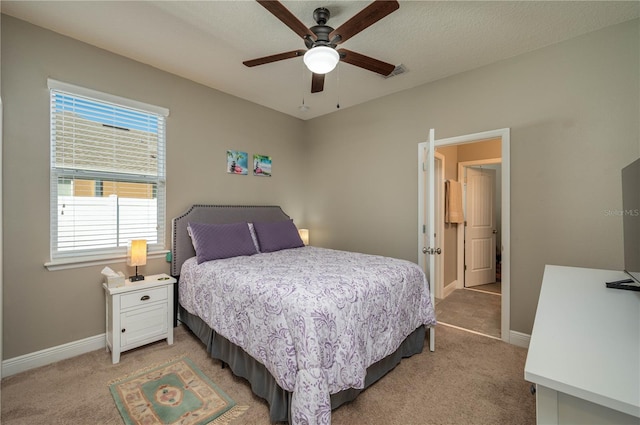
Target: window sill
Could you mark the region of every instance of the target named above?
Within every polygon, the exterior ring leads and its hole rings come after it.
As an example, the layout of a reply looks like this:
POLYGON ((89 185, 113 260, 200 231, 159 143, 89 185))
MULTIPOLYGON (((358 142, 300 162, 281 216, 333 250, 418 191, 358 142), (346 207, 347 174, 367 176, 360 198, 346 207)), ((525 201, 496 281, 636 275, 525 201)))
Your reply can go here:
MULTIPOLYGON (((128 256, 125 255, 121 256, 97 256, 79 257, 64 259, 53 260, 44 264, 45 268, 50 271, 54 271, 101 265, 126 262, 128 256)), ((161 250, 148 253, 147 258, 149 260, 160 259, 164 259, 169 250, 161 250)))

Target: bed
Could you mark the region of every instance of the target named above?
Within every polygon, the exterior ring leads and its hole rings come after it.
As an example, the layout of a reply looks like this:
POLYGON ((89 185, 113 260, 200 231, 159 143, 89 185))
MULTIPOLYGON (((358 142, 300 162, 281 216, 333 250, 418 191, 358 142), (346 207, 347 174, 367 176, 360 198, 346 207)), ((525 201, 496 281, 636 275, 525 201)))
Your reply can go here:
POLYGON ((434 334, 435 316, 432 293, 420 268, 409 261, 302 245, 296 242, 290 246, 280 240, 296 239, 291 233, 296 226, 279 206, 239 206, 195 205, 173 220, 171 274, 178 279, 178 318, 204 343, 209 354, 230 367, 234 374, 248 380, 254 393, 268 401, 271 421, 295 424, 330 424, 331 410, 351 400, 397 365, 402 359, 422 352, 428 328, 430 349, 434 350, 434 334), (206 246, 214 236, 226 241, 243 239, 243 243, 225 243, 224 249, 233 251, 225 255, 214 254, 204 255, 206 246), (249 228, 251 243, 247 238, 245 228, 249 228), (237 245, 241 246, 239 255, 234 254, 237 245))

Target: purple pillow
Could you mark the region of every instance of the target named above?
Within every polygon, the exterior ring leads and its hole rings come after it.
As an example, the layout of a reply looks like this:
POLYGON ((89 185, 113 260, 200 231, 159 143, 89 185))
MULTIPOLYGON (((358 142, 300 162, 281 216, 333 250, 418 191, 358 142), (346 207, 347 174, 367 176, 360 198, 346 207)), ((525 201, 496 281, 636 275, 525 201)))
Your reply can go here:
POLYGON ((286 221, 268 222, 254 222, 254 228, 259 244, 260 252, 271 252, 291 248, 303 247, 304 245, 296 227, 291 219, 286 221))
POLYGON ((252 255, 257 253, 250 232, 248 223, 219 224, 188 223, 188 231, 195 249, 198 264, 211 260, 229 258, 231 257, 252 255))

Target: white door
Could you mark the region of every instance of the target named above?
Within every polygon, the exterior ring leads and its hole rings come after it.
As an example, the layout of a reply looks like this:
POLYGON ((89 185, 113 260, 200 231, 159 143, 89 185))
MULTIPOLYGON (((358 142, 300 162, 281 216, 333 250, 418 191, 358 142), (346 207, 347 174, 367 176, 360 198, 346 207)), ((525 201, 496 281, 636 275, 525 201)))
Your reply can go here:
POLYGON ((466 189, 465 204, 466 208, 465 247, 465 287, 471 287, 496 282, 496 222, 495 199, 496 171, 491 169, 467 167, 466 172, 466 189))
POLYGON ((429 147, 427 152, 426 173, 426 177, 428 182, 427 187, 427 219, 426 236, 427 248, 422 250, 428 257, 427 266, 429 282, 435 282, 436 267, 435 258, 435 240, 436 236, 435 217, 435 156, 435 144, 434 129, 430 129, 428 141, 429 147))
POLYGON ((443 205, 444 201, 444 167, 443 169, 444 156, 434 150, 434 160, 431 164, 428 157, 429 151, 428 142, 420 145, 422 145, 420 166, 422 171, 420 180, 421 184, 422 202, 421 211, 429 211, 430 202, 429 189, 433 192, 433 199, 434 225, 432 233, 433 241, 429 241, 427 229, 430 222, 426 214, 421 221, 421 225, 419 245, 420 251, 419 256, 421 257, 419 263, 422 265, 426 275, 429 276, 430 269, 434 271, 435 280, 433 281, 434 295, 435 298, 444 298, 443 293, 443 274, 444 218, 443 220, 444 209, 443 205), (435 266, 429 267, 429 260, 432 255, 430 247, 435 249, 435 266), (433 179, 429 179, 430 174, 429 169, 433 169, 433 179))
MULTIPOLYGON (((427 143, 421 143, 419 147, 420 151, 419 164, 421 170, 419 184, 419 197, 422 203, 419 213, 420 238, 419 239, 419 262, 422 266, 429 283, 432 289, 430 293, 432 303, 435 307, 434 283, 436 280, 436 263, 435 258, 436 252, 440 252, 440 248, 435 248, 436 244, 435 239, 436 234, 435 219, 435 210, 436 206, 435 199, 435 144, 434 129, 430 129, 427 143)), ((429 329, 430 351, 434 351, 435 347, 434 328, 429 329)))

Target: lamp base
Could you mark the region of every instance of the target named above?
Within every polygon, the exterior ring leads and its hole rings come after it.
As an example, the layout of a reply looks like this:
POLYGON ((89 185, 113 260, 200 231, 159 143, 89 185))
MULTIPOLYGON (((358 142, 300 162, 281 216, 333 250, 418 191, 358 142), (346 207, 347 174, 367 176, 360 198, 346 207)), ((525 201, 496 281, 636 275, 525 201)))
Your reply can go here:
POLYGON ((129 281, 132 282, 140 281, 145 279, 143 275, 134 275, 129 277, 129 281))

